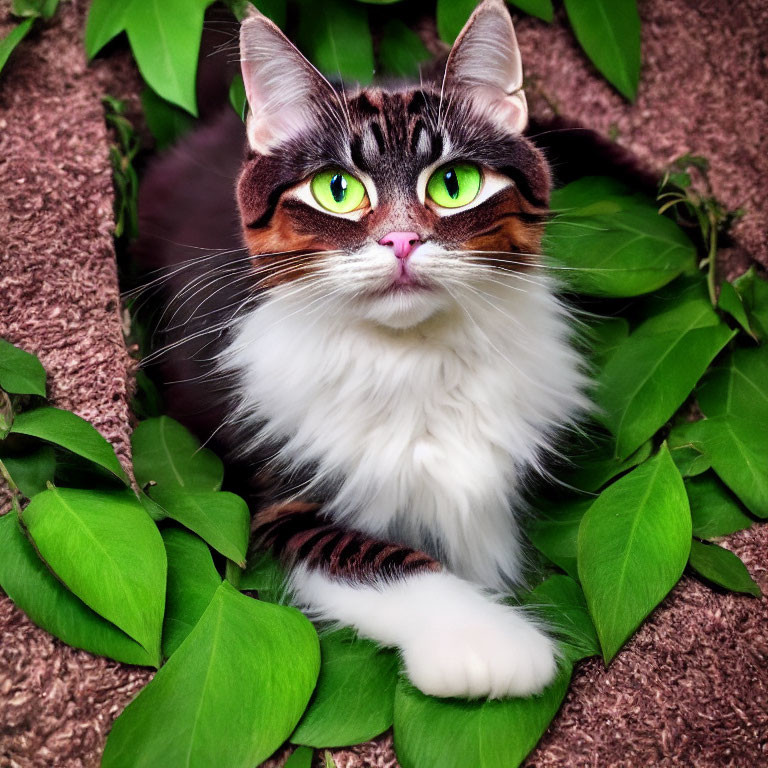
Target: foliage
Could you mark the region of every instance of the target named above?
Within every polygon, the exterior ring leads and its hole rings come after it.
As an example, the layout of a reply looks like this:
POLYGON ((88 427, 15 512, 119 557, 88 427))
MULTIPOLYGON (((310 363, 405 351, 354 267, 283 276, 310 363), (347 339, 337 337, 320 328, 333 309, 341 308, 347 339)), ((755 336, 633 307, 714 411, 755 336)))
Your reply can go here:
POLYGON ((563 651, 560 676, 541 697, 485 702, 438 700, 419 693, 401 677, 397 656, 343 629, 317 635, 291 607, 280 566, 266 553, 247 553, 249 515, 245 501, 223 488, 223 463, 179 424, 164 416, 147 417, 135 430, 132 442, 137 491, 132 490, 111 446, 81 418, 44 404, 45 376, 35 357, 0 343, 0 383, 5 389, 8 435, 0 444, 0 469, 12 490, 15 511, 0 520, 0 585, 35 622, 72 645, 122 661, 161 667, 159 674, 117 721, 109 738, 104 766, 173 763, 183 751, 197 764, 253 765, 286 739, 303 746, 290 758, 297 766, 311 760, 312 749, 359 743, 394 725, 396 746, 402 766, 520 764, 560 706, 575 662, 600 653, 607 663, 674 585, 686 567, 712 585, 756 596, 761 592, 736 554, 710 541, 752 525, 755 517, 768 517, 768 403, 763 386, 768 377, 768 347, 762 345, 767 308, 765 285, 753 271, 728 284, 739 303, 710 302, 706 276, 696 269, 695 249, 674 223, 655 212, 655 203, 605 179, 582 179, 559 191, 546 239, 549 263, 566 288, 600 304, 612 317, 587 316, 585 343, 595 371, 596 420, 565 448, 570 461, 555 469, 565 484, 548 486, 536 504, 542 513, 530 523, 529 537, 549 565, 548 576, 522 598, 555 631, 563 651), (587 262, 571 242, 574 230, 591 254, 587 262), (690 399, 697 401, 703 418, 690 421, 690 399), (636 242, 618 240, 631 220, 636 242))
MULTIPOLYGON (((680 159, 664 180, 658 201, 673 217, 659 215, 656 202, 608 179, 581 179, 556 192, 544 243, 549 265, 575 300, 609 316, 586 315, 585 344, 594 370, 596 415, 564 450, 567 460, 555 470, 562 484, 545 487, 527 533, 547 566, 532 591, 519 599, 555 631, 563 652, 559 677, 540 697, 485 702, 434 699, 418 692, 402 677, 396 655, 344 630, 316 632, 289 603, 281 567, 267 554, 247 551, 250 519, 246 502, 225 488, 222 461, 146 398, 132 442, 135 489, 109 443, 85 420, 45 404, 45 372, 35 357, 0 340, 0 472, 11 490, 13 511, 0 519, 0 585, 34 622, 71 645, 124 662, 160 668, 154 679, 114 723, 102 765, 255 765, 286 740, 299 745, 287 763, 292 768, 308 768, 315 749, 363 742, 394 725, 396 749, 402 766, 518 766, 536 743, 565 697, 574 663, 598 654, 608 662, 675 584, 685 567, 714 586, 756 596, 761 592, 737 555, 711 541, 768 516, 768 405, 763 386, 768 377, 768 284, 752 270, 731 283, 715 284, 714 261, 719 240, 734 217, 713 198, 700 157, 680 159), (704 418, 691 421, 695 402, 704 418), (697 264, 697 242, 706 254, 697 264)), ((203 14, 210 0, 93 0, 88 19, 85 48, 91 58, 124 30, 147 86, 141 102, 158 147, 168 146, 191 127, 196 114, 195 83, 203 14)), ((295 0, 297 43, 326 74, 368 82, 375 72, 412 77, 429 53, 388 2, 295 0)), ((640 25, 634 0, 566 0, 565 8, 576 36, 597 67, 629 99, 636 95, 640 64, 640 25)), ((111 150, 116 186, 116 235, 136 236, 137 140, 120 101, 104 99, 118 142, 111 150)), ((26 19, 0 44, 0 66, 36 20, 51 18, 56 0, 15 0, 14 12, 26 19)), ((451 43, 476 3, 436 0, 436 21, 443 40, 451 43)), ((514 0, 513 5, 548 22, 553 18, 552 0, 514 0)), ((256 0, 258 7, 283 28, 287 19, 285 0, 256 0)), ((229 98, 239 115, 245 111, 242 80, 234 79, 229 98)), ((227 0, 235 17, 242 18, 249 0, 227 0)))

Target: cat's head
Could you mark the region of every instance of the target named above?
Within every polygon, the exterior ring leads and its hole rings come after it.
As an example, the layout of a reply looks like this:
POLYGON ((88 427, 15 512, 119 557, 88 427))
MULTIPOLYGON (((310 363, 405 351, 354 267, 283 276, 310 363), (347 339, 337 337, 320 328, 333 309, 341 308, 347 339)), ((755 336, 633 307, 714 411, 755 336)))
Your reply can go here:
POLYGON ((290 291, 311 301, 335 301, 340 310, 394 328, 410 327, 455 306, 463 293, 523 273, 535 265, 549 193, 549 173, 542 155, 521 134, 527 122, 520 56, 511 19, 503 0, 485 0, 476 9, 451 50, 442 82, 396 88, 367 88, 349 94, 335 90, 268 19, 257 13, 243 22, 241 33, 242 69, 250 110, 246 129, 251 150, 238 183, 238 198, 247 246, 254 257, 259 288, 269 291, 290 291))

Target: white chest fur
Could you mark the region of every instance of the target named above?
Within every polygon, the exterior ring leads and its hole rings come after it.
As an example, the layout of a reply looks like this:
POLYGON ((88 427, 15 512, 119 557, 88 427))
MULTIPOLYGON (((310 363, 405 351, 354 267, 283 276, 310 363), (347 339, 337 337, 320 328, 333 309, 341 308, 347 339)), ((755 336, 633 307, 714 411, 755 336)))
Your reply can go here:
POLYGON ((314 466, 319 480, 332 480, 339 491, 329 503, 328 511, 352 526, 373 534, 393 537, 415 546, 429 542, 456 573, 490 586, 501 586, 502 576, 514 579, 519 571, 519 549, 513 511, 519 500, 521 471, 535 463, 553 428, 569 421, 581 402, 578 360, 567 344, 568 327, 564 314, 550 292, 541 286, 523 293, 496 286, 494 303, 469 301, 413 330, 395 331, 324 309, 306 309, 286 295, 266 300, 243 321, 225 358, 225 366, 238 372, 241 401, 237 416, 246 425, 262 425, 253 443, 272 437, 284 441, 281 456, 289 466, 314 466))

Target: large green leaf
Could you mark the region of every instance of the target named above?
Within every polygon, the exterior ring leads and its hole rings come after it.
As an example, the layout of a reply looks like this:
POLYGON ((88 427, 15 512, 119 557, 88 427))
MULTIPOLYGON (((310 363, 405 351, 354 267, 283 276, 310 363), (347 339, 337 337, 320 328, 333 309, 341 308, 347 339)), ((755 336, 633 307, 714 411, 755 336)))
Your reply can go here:
POLYGON ((158 660, 148 654, 144 648, 115 626, 103 619, 63 586, 40 559, 19 525, 17 516, 15 512, 0 517, 0 586, 19 608, 24 611, 33 622, 71 646, 126 663, 142 665, 157 665, 158 660))
POLYGON ((438 33, 441 39, 449 44, 453 43, 477 5, 477 0, 437 0, 436 13, 436 20, 438 33))
POLYGON ((166 415, 141 422, 134 431, 131 439, 134 471, 137 482, 143 487, 150 483, 155 483, 160 491, 183 489, 188 492, 207 491, 219 491, 223 477, 223 466, 221 461, 212 451, 200 447, 199 441, 183 426, 166 415))
POLYGON ((431 55, 422 42, 420 37, 401 20, 393 18, 386 22, 381 31, 381 37, 379 41, 378 54, 381 72, 386 75, 397 77, 412 77, 418 74, 420 63, 430 59, 431 55))
POLYGON ((368 21, 367 9, 362 4, 346 3, 341 0, 325 0, 321 3, 304 0, 299 21, 298 37, 302 50, 323 73, 331 77, 340 77, 366 84, 372 80, 374 69, 373 46, 368 21))
POLYGON ((0 387, 8 393, 19 394, 32 394, 46 397, 46 375, 43 366, 35 356, 11 344, 0 338, 0 387))
POLYGON ((745 417, 726 415, 686 424, 684 428, 678 428, 679 439, 688 441, 698 450, 705 454, 711 463, 712 468, 753 514, 764 518, 768 517, 768 442, 764 423, 745 417))
POLYGON ((671 220, 658 214, 654 204, 639 196, 622 194, 615 184, 606 184, 599 178, 578 180, 552 194, 552 209, 559 212, 547 226, 543 246, 553 268, 567 286, 577 292, 601 296, 630 297, 650 292, 665 285, 682 273, 695 271, 695 248, 685 233, 671 220))
POLYGON ((34 22, 34 18, 27 18, 15 27, 4 37, 0 41, 0 72, 1 72, 10 56, 18 44, 24 39, 31 29, 34 22))
POLYGON ((526 13, 537 17, 550 23, 553 19, 554 11, 553 12, 552 0, 507 0, 513 5, 526 13))
POLYGON ((633 101, 636 96, 639 79, 641 60, 640 22, 636 0, 565 0, 565 8, 577 39, 598 70, 627 98, 633 101))
POLYGON ((763 594, 752 578, 740 558, 728 550, 714 544, 706 544, 693 540, 691 547, 689 563, 693 569, 707 580, 732 591, 747 593, 759 598, 763 594))
POLYGON ((53 482, 56 466, 56 460, 55 453, 52 447, 48 445, 43 445, 33 451, 23 456, 14 456, 2 457, 3 462, 9 474, 22 494, 29 498, 45 490, 48 482, 53 482))
POLYGON ((232 493, 222 492, 208 492, 186 493, 175 490, 165 490, 159 489, 151 491, 151 498, 160 505, 168 516, 196 533, 212 547, 229 559, 244 566, 250 530, 250 517, 247 504, 242 498, 232 493))
POLYGON ((569 661, 574 663, 578 660, 600 654, 599 640, 593 623, 589 615, 586 599, 580 586, 570 577, 557 574, 550 577, 530 592, 525 599, 525 604, 536 608, 536 616, 542 620, 548 628, 558 636, 561 649, 569 661))
POLYGON ((710 363, 735 333, 719 320, 709 304, 702 305, 697 287, 695 292, 685 293, 683 299, 674 303, 667 302, 663 310, 653 314, 638 327, 612 356, 599 376, 597 398, 604 411, 599 417, 616 437, 618 457, 626 457, 651 436, 669 419, 688 396, 710 363))
POLYGON ((572 577, 577 578, 577 546, 579 526, 582 518, 594 499, 588 498, 551 504, 536 518, 528 525, 527 534, 533 545, 549 559, 572 577))
POLYGON ((572 670, 568 663, 552 684, 539 696, 488 701, 473 701, 430 697, 423 694, 401 677, 396 690, 394 738, 397 757, 402 768, 502 768, 516 768, 536 744, 558 710, 567 690, 572 670))
POLYGON ((131 8, 133 0, 92 0, 86 24, 85 37, 85 47, 88 58, 92 59, 107 43, 124 30, 126 17, 131 8))
POLYGON ((129 481, 110 444, 90 423, 71 412, 47 406, 27 411, 16 415, 11 432, 36 437, 62 447, 98 465, 125 482, 129 481))
POLYGON ((196 75, 204 12, 211 0, 132 0, 125 17, 125 27, 138 68, 148 85, 161 97, 185 109, 193 115, 197 116, 196 93, 196 75))
POLYGON ((706 539, 718 538, 752 526, 752 520, 744 514, 733 496, 717 478, 708 473, 704 476, 687 478, 685 482, 691 511, 693 536, 706 539))
POLYGON ((351 629, 343 629, 320 636, 321 666, 317 686, 311 702, 291 738, 292 743, 315 747, 339 747, 361 743, 375 737, 389 728, 393 721, 394 695, 397 678, 397 656, 393 651, 381 649, 369 640, 357 638, 351 629))
POLYGON ((52 488, 34 496, 22 515, 22 521, 28 530, 38 552, 69 589, 95 611, 113 623, 141 644, 155 661, 159 661, 161 632, 165 600, 166 560, 162 539, 155 525, 130 491, 101 492, 61 488, 52 488))
POLYGON ((163 625, 163 655, 167 658, 178 648, 200 619, 222 581, 214 565, 209 548, 200 538, 188 532, 174 528, 167 528, 162 532, 168 563, 168 568, 165 615, 163 625))
POLYGON ((317 636, 310 622, 294 609, 254 600, 237 592, 229 583, 222 583, 198 623, 160 671, 115 722, 105 748, 101 768, 147 767, 166 766, 252 768, 270 755, 289 736, 305 708, 315 684, 320 662, 317 636))
POLYGON ((646 616, 666 595, 682 574, 690 550, 691 524, 688 502, 683 482, 664 444, 659 453, 605 489, 582 518, 578 540, 578 572, 607 663, 646 616))
POLYGON ((711 370, 697 391, 697 399, 703 413, 709 417, 732 415, 738 417, 754 419, 756 427, 759 423, 768 431, 768 345, 755 348, 736 348, 723 365, 711 370))

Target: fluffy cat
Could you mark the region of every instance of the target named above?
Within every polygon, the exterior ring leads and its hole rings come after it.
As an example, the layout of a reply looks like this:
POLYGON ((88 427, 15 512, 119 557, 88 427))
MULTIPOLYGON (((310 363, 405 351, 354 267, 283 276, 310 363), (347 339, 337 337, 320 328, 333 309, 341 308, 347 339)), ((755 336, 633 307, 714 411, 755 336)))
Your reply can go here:
MULTIPOLYGON (((570 344, 569 318, 538 255, 551 179, 542 153, 522 133, 528 119, 519 51, 508 10, 502 0, 483 0, 471 17, 450 52, 442 83, 336 91, 267 18, 254 12, 241 27, 241 64, 249 105, 246 160, 237 157, 243 128, 229 114, 175 151, 173 176, 162 163, 150 173, 141 198, 143 250, 153 263, 173 264, 165 322, 181 334, 166 347, 178 360, 175 412, 205 412, 217 398, 187 386, 191 380, 225 382, 224 440, 258 482, 262 500, 254 510, 254 538, 289 565, 295 598, 313 617, 353 626, 362 635, 400 650, 409 679, 425 693, 441 696, 496 697, 537 693, 556 674, 556 646, 528 613, 501 602, 502 593, 520 579, 522 556, 516 515, 522 510, 525 475, 538 469, 559 428, 569 425, 586 406, 580 358, 570 344), (188 248, 210 249, 185 262, 181 257, 188 248), (240 167, 236 194, 238 225, 230 186, 240 167)), ((202 421, 212 431, 222 416, 209 409, 202 421)))

